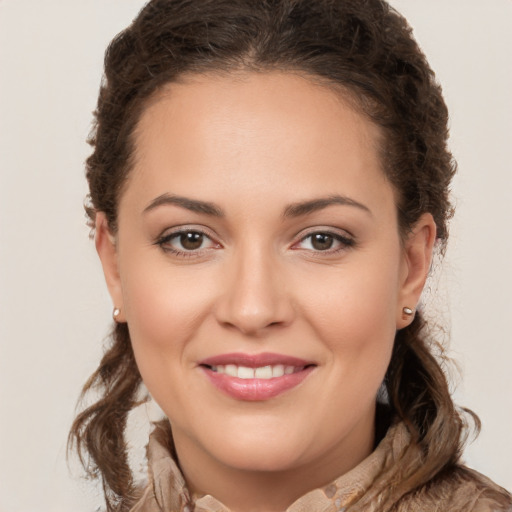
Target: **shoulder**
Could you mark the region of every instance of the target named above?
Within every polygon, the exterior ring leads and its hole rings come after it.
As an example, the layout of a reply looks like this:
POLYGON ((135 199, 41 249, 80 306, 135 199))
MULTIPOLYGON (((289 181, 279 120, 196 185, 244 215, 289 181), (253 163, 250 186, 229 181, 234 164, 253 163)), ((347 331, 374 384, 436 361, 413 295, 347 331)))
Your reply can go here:
POLYGON ((436 478, 412 492, 402 498, 397 508, 398 512, 412 511, 431 512, 445 511, 456 512, 512 512, 512 498, 511 494, 488 478, 475 471, 464 466, 457 466, 440 474, 436 478))

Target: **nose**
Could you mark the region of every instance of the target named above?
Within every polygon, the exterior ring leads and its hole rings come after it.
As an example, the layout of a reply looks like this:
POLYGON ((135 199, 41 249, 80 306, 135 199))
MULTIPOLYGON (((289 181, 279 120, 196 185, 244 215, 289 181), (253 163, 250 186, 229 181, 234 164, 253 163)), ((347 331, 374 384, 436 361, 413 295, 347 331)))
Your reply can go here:
POLYGON ((267 251, 253 246, 239 251, 227 263, 221 286, 222 292, 216 308, 217 321, 225 327, 235 329, 245 335, 256 336, 261 336, 270 328, 283 327, 288 325, 292 322, 294 315, 293 303, 287 289, 285 274, 273 255, 271 250, 267 251))

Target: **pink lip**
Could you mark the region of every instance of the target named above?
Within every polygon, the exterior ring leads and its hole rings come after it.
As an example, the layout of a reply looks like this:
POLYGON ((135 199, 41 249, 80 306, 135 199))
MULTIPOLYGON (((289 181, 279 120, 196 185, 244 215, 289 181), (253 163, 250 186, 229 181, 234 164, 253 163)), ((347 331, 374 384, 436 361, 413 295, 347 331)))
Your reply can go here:
POLYGON ((264 401, 277 396, 299 385, 316 367, 315 363, 294 357, 271 353, 251 354, 233 353, 211 357, 202 361, 198 364, 213 385, 223 392, 235 399, 247 401, 264 401), (253 368, 271 365, 293 366, 298 370, 293 373, 270 379, 243 379, 218 373, 212 370, 211 366, 227 365, 231 364, 253 368))

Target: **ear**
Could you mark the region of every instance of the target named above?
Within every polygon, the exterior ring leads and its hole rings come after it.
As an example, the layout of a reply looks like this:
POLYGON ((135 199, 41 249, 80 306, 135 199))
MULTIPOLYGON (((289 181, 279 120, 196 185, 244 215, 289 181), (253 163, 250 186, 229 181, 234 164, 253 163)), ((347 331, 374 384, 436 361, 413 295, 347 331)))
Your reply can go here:
POLYGON ((436 237, 436 225, 431 213, 425 213, 420 218, 407 238, 404 242, 402 268, 399 295, 397 305, 396 324, 398 330, 410 324, 414 318, 414 314, 431 267, 432 255, 436 237), (404 308, 408 308, 413 311, 411 315, 404 312, 404 308))
POLYGON ((126 322, 124 314, 122 288, 118 268, 118 256, 116 240, 109 230, 106 215, 102 212, 97 212, 95 222, 95 246, 101 262, 107 286, 115 308, 119 310, 119 314, 115 317, 116 322, 126 322))

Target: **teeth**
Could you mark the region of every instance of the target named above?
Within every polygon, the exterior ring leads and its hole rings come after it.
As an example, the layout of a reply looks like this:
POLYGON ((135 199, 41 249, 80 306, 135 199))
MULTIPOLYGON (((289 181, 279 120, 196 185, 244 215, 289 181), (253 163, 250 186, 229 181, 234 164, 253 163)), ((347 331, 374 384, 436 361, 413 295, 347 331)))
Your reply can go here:
POLYGON ((263 366, 265 367, 260 367, 255 370, 254 374, 255 378, 262 379, 268 379, 272 378, 273 373, 272 371, 272 367, 270 366, 263 366))
POLYGON ((256 368, 252 368, 231 364, 226 365, 211 366, 211 369, 215 372, 233 377, 244 379, 271 379, 280 377, 294 373, 297 369, 293 366, 275 365, 269 365, 256 368))
POLYGON ((272 377, 277 378, 275 377, 280 377, 284 375, 284 365, 277 365, 272 367, 272 377))
POLYGON ((254 379, 255 377, 255 369, 241 366, 239 367, 238 368, 238 373, 237 377, 243 379, 254 379))
POLYGON ((228 364, 230 365, 226 365, 225 368, 224 373, 229 376, 233 377, 237 377, 238 375, 238 370, 237 366, 233 364, 228 364))

